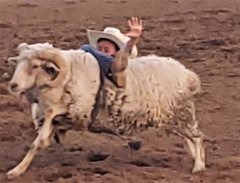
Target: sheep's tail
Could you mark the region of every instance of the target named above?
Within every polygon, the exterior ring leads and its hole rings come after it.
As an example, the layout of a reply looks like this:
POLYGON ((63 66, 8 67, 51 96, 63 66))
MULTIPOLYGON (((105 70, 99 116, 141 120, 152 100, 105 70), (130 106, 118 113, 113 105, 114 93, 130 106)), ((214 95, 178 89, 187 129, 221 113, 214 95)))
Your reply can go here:
POLYGON ((191 72, 188 78, 187 79, 188 88, 189 92, 193 95, 192 96, 197 94, 201 92, 201 82, 199 76, 195 73, 191 71, 191 72))

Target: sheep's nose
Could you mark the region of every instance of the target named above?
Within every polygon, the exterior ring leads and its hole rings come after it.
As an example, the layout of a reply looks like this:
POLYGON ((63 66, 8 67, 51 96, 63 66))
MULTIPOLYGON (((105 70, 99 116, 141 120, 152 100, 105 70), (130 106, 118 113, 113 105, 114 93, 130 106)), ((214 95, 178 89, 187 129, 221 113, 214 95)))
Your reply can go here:
POLYGON ((18 86, 18 84, 16 83, 10 83, 10 87, 11 91, 15 92, 17 90, 18 86))

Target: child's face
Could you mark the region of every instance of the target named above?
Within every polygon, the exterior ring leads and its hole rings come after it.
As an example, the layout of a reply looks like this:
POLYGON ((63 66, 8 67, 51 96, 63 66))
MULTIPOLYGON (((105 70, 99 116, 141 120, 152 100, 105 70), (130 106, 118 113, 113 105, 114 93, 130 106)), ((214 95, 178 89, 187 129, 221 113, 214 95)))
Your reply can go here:
POLYGON ((99 51, 111 56, 115 56, 117 52, 116 48, 115 48, 114 44, 109 41, 105 40, 101 40, 103 41, 99 41, 97 44, 97 50, 99 50, 99 51))

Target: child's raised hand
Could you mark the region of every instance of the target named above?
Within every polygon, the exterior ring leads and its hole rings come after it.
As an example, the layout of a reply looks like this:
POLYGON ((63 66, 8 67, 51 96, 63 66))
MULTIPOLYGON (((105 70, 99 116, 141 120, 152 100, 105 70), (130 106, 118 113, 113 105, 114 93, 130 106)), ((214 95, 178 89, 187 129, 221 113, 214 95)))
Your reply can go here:
POLYGON ((141 36, 143 28, 142 20, 137 17, 132 17, 129 21, 128 19, 128 24, 130 28, 130 31, 125 34, 127 36, 131 38, 139 38, 141 36))

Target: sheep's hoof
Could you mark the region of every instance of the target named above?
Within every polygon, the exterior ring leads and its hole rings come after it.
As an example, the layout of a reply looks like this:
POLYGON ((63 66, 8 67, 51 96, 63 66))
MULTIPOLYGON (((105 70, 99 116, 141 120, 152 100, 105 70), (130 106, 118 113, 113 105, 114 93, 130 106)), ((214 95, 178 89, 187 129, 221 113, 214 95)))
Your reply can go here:
POLYGON ((13 169, 7 172, 7 178, 9 179, 13 179, 19 176, 21 173, 13 169))
POLYGON ((205 165, 200 165, 202 166, 194 166, 193 171, 192 169, 192 173, 197 173, 203 171, 207 170, 206 169, 205 165))

